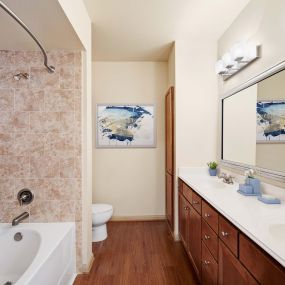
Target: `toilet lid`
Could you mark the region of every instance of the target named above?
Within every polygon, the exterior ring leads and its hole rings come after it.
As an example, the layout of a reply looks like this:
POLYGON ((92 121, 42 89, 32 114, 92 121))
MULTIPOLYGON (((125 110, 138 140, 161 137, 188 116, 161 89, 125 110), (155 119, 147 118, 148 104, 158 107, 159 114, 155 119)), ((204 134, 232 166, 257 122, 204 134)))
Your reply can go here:
POLYGON ((113 209, 112 205, 106 204, 92 204, 92 213, 100 213, 112 210, 113 209))

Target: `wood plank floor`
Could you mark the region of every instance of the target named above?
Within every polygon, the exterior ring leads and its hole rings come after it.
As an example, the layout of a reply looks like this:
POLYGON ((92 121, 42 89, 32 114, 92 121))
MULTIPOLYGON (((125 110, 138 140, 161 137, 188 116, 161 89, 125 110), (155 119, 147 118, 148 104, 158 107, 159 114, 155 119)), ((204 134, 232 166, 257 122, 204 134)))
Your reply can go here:
POLYGON ((100 243, 93 243, 93 249, 95 260, 90 273, 78 276, 73 285, 199 285, 192 267, 180 242, 174 242, 165 221, 157 221, 153 222, 110 222, 108 225, 108 232, 109 236, 107 240, 100 243))

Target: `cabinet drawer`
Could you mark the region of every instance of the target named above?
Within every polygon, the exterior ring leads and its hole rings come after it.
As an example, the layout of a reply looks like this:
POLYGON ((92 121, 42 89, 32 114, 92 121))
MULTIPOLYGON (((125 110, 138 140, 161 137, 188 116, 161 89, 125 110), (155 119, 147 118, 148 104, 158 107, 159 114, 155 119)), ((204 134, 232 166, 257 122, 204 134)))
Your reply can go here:
POLYGON ((218 265, 216 261, 213 257, 210 252, 207 248, 203 242, 202 243, 202 284, 205 285, 216 285, 218 281, 218 265))
POLYGON ((201 214, 201 206, 202 200, 200 196, 196 193, 193 190, 192 195, 192 204, 196 211, 200 214, 201 214))
POLYGON ((210 251, 213 256, 217 261, 218 259, 218 237, 217 235, 203 219, 202 221, 202 239, 204 243, 210 251))
POLYGON ((256 279, 260 284, 268 285, 276 285, 285 284, 285 271, 284 267, 283 267, 270 257, 261 249, 245 236, 244 234, 240 234, 239 241, 239 254, 240 260, 256 279))
POLYGON ((210 226, 217 234, 218 232, 218 212, 211 207, 208 203, 203 200, 202 203, 202 216, 203 218, 210 226))
POLYGON ((188 200, 188 202, 192 203, 192 193, 193 191, 187 184, 183 183, 183 188, 182 186, 183 192, 184 197, 188 200))
POLYGON ((238 256, 238 231, 236 227, 231 224, 231 223, 221 216, 219 216, 219 236, 222 241, 223 241, 236 257, 238 256))

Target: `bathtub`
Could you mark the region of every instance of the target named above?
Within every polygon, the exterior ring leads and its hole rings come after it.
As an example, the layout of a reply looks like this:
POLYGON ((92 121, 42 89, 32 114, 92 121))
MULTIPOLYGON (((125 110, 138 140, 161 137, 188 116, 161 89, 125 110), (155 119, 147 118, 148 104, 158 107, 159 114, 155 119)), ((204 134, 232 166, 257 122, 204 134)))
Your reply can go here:
POLYGON ((9 224, 0 224, 0 285, 10 284, 17 285, 72 285, 76 275, 75 262, 75 227, 74 223, 24 223, 13 227, 9 224))

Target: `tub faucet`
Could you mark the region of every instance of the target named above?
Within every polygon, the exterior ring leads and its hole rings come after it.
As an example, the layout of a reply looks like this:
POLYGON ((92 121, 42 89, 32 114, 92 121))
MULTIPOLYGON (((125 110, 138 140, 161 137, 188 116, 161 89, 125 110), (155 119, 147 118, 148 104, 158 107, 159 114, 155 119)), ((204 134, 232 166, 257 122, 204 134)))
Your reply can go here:
POLYGON ((228 175, 225 173, 221 173, 218 177, 223 179, 223 182, 227 184, 232 184, 234 183, 233 180, 234 177, 230 175, 228 175))
POLYGON ((19 224, 20 222, 29 217, 29 213, 27 212, 23 212, 23 213, 16 217, 12 220, 12 226, 15 226, 19 224))

